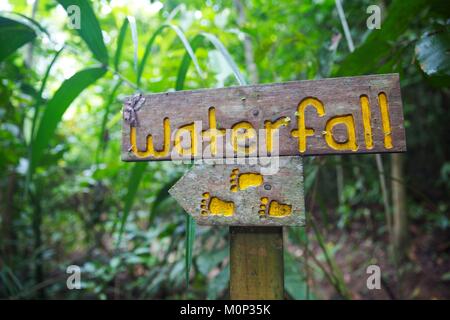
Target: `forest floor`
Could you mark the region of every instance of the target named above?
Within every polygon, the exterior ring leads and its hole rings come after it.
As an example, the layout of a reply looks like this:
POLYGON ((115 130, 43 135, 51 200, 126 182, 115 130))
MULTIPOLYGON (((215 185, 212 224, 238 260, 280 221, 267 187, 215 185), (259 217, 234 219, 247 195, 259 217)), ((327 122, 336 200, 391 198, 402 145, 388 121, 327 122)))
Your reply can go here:
MULTIPOLYGON (((450 299, 450 281, 449 277, 450 265, 449 253, 450 245, 449 234, 444 231, 425 232, 423 223, 415 222, 409 226, 410 241, 403 260, 398 265, 398 269, 388 253, 388 239, 386 235, 382 236, 367 233, 368 226, 367 221, 355 221, 345 229, 333 228, 325 237, 327 243, 333 243, 337 248, 333 258, 342 271, 344 281, 353 299, 450 299), (366 273, 368 265, 379 265, 381 272, 381 289, 368 290, 367 285, 367 278, 371 275, 366 273)), ((341 299, 335 288, 324 278, 313 284, 312 288, 318 299, 341 299)), ((321 250, 317 243, 311 242, 312 251, 320 256, 321 250)), ((310 229, 309 239, 314 239, 314 235, 310 229)))

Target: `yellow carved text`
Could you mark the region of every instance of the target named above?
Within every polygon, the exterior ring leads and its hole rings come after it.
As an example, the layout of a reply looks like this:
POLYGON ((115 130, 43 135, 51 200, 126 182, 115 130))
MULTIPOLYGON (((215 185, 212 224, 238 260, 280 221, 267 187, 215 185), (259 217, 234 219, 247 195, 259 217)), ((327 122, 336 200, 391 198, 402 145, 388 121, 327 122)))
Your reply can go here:
POLYGON ((269 121, 265 121, 266 139, 266 146, 268 154, 271 154, 273 151, 273 131, 279 129, 280 127, 289 125, 290 121, 290 117, 283 117, 278 119, 274 122, 269 121))
POLYGON ((217 155, 217 138, 220 137, 224 136, 226 131, 225 129, 217 129, 217 125, 215 112, 215 108, 211 107, 208 112, 209 125, 209 129, 202 132, 202 137, 210 141, 210 147, 212 157, 217 155))
POLYGON ((293 137, 298 138, 298 143, 299 151, 303 154, 306 150, 306 140, 307 136, 313 136, 315 131, 311 128, 306 128, 305 119, 305 110, 309 105, 315 108, 319 116, 321 117, 325 115, 325 109, 321 101, 316 98, 310 98, 305 99, 301 101, 298 107, 297 115, 298 125, 298 129, 292 130, 291 134, 293 137))
POLYGON ((136 127, 130 127, 130 138, 131 150, 136 156, 140 158, 145 158, 151 156, 156 158, 160 158, 168 156, 170 152, 170 137, 171 133, 170 128, 170 122, 169 118, 165 118, 163 123, 164 131, 164 143, 163 149, 159 151, 154 149, 153 136, 149 135, 147 136, 146 147, 146 151, 140 151, 137 146, 137 138, 136 127))
POLYGON ((393 148, 391 132, 390 120, 389 113, 389 109, 387 97, 385 93, 380 93, 378 96, 380 110, 382 117, 383 128, 384 136, 384 145, 386 149, 390 149, 393 148))
POLYGON ((328 145, 332 148, 336 150, 346 150, 357 151, 358 147, 356 141, 356 135, 355 128, 354 119, 352 115, 346 115, 342 116, 338 116, 332 118, 327 122, 324 134, 325 135, 325 139, 328 145), (337 142, 333 136, 333 127, 339 124, 344 124, 347 129, 347 140, 344 142, 337 142))
POLYGON ((373 148, 372 132, 371 121, 371 113, 369 100, 367 96, 363 94, 360 98, 362 114, 364 131, 364 135, 366 147, 369 150, 373 148))
POLYGON ((255 144, 250 144, 251 140, 256 137, 256 131, 250 123, 246 121, 242 121, 233 125, 231 135, 231 140, 233 149, 235 153, 245 153, 246 155, 250 154, 254 152, 256 147, 255 144), (242 146, 238 143, 245 142, 246 146, 242 146))
POLYGON ((197 134, 195 128, 195 123, 191 123, 181 127, 176 131, 175 136, 174 147, 178 154, 182 156, 193 156, 197 155, 197 134), (186 137, 186 132, 190 138, 190 147, 183 146, 183 141, 186 137))

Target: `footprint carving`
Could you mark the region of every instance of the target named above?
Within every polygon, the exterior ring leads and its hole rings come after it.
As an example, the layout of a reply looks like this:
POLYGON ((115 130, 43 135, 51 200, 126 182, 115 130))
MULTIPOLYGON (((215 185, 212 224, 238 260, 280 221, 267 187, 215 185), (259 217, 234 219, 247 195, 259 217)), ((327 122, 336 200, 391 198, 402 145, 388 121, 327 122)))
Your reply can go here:
POLYGON ((269 199, 266 197, 262 197, 260 203, 259 211, 258 212, 260 216, 282 217, 284 217, 289 216, 292 212, 292 206, 290 205, 281 203, 275 200, 271 200, 269 204, 269 199))
POLYGON ((238 170, 237 168, 232 170, 230 177, 230 185, 231 183, 230 189, 233 193, 234 192, 245 190, 251 187, 257 187, 263 184, 263 175, 262 175, 258 173, 240 173, 239 168, 238 170))
POLYGON ((210 192, 203 193, 200 207, 202 216, 214 215, 223 216, 232 216, 234 213, 234 203, 231 201, 226 201, 221 199, 217 197, 211 197, 210 192))

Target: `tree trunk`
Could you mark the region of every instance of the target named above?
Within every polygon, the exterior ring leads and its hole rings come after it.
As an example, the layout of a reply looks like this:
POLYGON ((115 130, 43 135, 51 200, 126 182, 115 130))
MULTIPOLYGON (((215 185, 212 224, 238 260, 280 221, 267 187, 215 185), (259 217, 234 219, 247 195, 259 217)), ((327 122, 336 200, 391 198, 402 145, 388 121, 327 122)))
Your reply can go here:
MULTIPOLYGON (((33 213, 32 222, 34 243, 33 244, 33 252, 35 256, 34 261, 34 277, 35 285, 41 284, 44 280, 43 262, 42 233, 41 226, 42 228, 42 209, 39 197, 39 195, 29 194, 32 200, 33 208, 33 213)), ((45 292, 44 287, 38 291, 37 296, 40 300, 45 298, 45 292)))
POLYGON ((395 251, 398 258, 401 259, 404 255, 408 239, 408 230, 407 226, 408 222, 407 216, 405 182, 404 183, 403 166, 404 156, 400 154, 391 154, 391 176, 392 180, 391 184, 392 190, 393 212, 393 239, 395 251))
MULTIPOLYGON (((255 84, 259 83, 259 77, 257 67, 254 60, 253 46, 251 38, 245 33, 244 44, 244 48, 245 60, 247 69, 250 79, 250 83, 255 84)), ((234 0, 234 4, 238 14, 237 22, 240 28, 244 27, 246 22, 246 18, 244 6, 240 0, 234 0)))
POLYGON ((8 267, 12 268, 13 258, 15 255, 15 238, 13 230, 13 223, 16 209, 14 203, 14 197, 17 181, 17 177, 15 172, 13 171, 7 179, 7 185, 4 190, 5 192, 0 193, 0 207, 2 216, 1 225, 2 236, 3 240, 2 253, 0 257, 3 261, 8 267))

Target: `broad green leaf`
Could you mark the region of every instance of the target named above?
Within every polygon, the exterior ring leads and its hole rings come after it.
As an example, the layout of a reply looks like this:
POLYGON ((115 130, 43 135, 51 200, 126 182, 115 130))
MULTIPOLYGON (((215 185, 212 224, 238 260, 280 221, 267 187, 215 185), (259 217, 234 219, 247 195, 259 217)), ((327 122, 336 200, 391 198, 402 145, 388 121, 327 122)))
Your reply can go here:
POLYGON ((139 162, 135 163, 131 171, 130 177, 128 181, 127 192, 124 198, 124 207, 120 224, 119 235, 118 237, 117 248, 120 244, 125 227, 126 221, 133 204, 138 188, 143 176, 148 163, 146 162, 139 162))
POLYGON ((0 17, 0 62, 4 60, 8 56, 25 44, 33 40, 36 36, 34 30, 27 26, 14 20, 8 19, 9 18, 0 17))
POLYGON ((47 29, 43 27, 40 23, 33 19, 23 14, 16 12, 2 12, 1 15, 5 15, 5 13, 7 17, 9 15, 16 16, 23 20, 24 21, 20 21, 23 22, 27 24, 27 26, 31 27, 36 31, 37 31, 44 33, 50 39, 50 35, 47 29))
POLYGON ((58 124, 61 120, 64 113, 76 97, 87 87, 93 83, 105 74, 106 69, 97 67, 95 68, 85 69, 78 72, 70 78, 64 81, 60 87, 55 93, 53 97, 49 100, 41 118, 36 133, 35 137, 32 143, 31 168, 31 173, 32 173, 42 157, 44 150, 48 147, 50 140, 53 136, 58 124))
MULTIPOLYGON (((96 59, 102 63, 106 65, 108 64, 108 53, 104 42, 100 25, 98 21, 90 3, 88 0, 57 0, 64 8, 66 11, 70 8, 74 6, 78 6, 80 10, 80 29, 77 30, 79 34, 86 43, 96 59)), ((75 13, 68 11, 69 20, 75 13)))
POLYGON ((421 69, 429 76, 450 76, 450 32, 445 31, 431 34, 432 35, 424 35, 416 45, 415 52, 421 69))
POLYGON ((418 15, 429 0, 412 0, 408 1, 400 0, 394 0, 387 10, 387 16, 379 30, 373 30, 364 43, 342 61, 339 68, 335 74, 342 76, 351 76, 367 74, 376 71, 383 66, 385 62, 392 54, 392 44, 401 36, 411 23, 418 15))
POLYGON ((117 72, 118 71, 119 61, 120 63, 120 58, 124 41, 129 22, 127 18, 125 18, 123 23, 120 29, 117 45, 114 61, 114 68, 117 72))
POLYGON ((154 42, 157 36, 163 32, 165 28, 170 28, 175 31, 178 37, 182 42, 184 46, 187 53, 193 61, 196 68, 197 72, 202 79, 203 73, 198 62, 193 50, 189 42, 182 31, 177 26, 170 24, 163 24, 155 31, 147 43, 144 55, 139 66, 137 74, 137 84, 139 88, 144 69, 146 65, 147 60, 149 56, 154 42))

